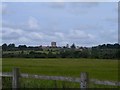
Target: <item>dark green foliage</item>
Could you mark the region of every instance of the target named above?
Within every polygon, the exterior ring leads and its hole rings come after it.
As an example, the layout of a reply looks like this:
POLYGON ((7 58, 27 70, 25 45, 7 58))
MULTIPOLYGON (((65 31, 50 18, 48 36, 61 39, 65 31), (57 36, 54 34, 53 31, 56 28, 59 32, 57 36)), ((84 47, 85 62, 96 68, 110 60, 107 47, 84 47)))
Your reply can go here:
POLYGON ((71 46, 71 48, 60 47, 54 48, 49 47, 43 48, 42 46, 30 47, 32 46, 27 47, 26 45, 20 45, 17 47, 15 47, 15 44, 8 44, 10 45, 4 44, 2 46, 3 51, 2 55, 3 59, 4 57, 6 58, 10 57, 25 58, 92 58, 109 59, 120 59, 120 45, 116 43, 117 44, 106 44, 95 46, 90 48, 84 47, 76 48, 75 44, 73 43, 71 46), (18 52, 20 53, 15 53, 18 52))
POLYGON ((7 49, 7 44, 6 43, 2 45, 2 50, 6 51, 7 49))
POLYGON ((11 88, 12 86, 12 77, 2 77, 2 88, 6 89, 4 88, 8 89, 6 88, 11 88))
POLYGON ((17 47, 21 50, 24 50, 28 47, 25 45, 20 45, 17 47))
POLYGON ((74 43, 71 45, 72 50, 73 49, 77 48, 76 47, 74 43))
POLYGON ((119 60, 120 58, 120 48, 118 51, 117 49, 116 56, 119 60))

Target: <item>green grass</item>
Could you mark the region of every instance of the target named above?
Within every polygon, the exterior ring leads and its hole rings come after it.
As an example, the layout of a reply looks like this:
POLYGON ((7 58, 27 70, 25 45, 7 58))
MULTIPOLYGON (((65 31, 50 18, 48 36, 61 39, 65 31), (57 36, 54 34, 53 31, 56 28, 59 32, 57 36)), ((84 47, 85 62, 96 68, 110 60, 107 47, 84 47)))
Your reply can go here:
MULTIPOLYGON (((32 79, 24 78, 20 78, 20 82, 19 86, 22 88, 80 88, 80 84, 78 83, 69 82, 65 81, 60 81, 50 80, 46 80, 32 79)), ((4 81, 3 84, 3 88, 11 88, 12 87, 12 83, 10 82, 12 82, 12 78, 8 78, 4 77, 3 80, 4 81)))
MULTIPOLYGON (((18 67, 20 68, 20 72, 22 73, 37 74, 44 75, 61 76, 79 77, 81 72, 88 72, 89 74, 89 78, 93 78, 101 80, 118 81, 118 60, 102 59, 66 59, 68 58, 62 59, 58 58, 54 59, 34 59, 28 58, 30 59, 24 58, 3 58, 2 63, 2 68, 3 72, 11 72, 13 67, 18 67)), ((55 86, 54 81, 46 80, 26 79, 22 78, 21 81, 22 82, 21 87, 26 88, 42 87, 46 88, 46 87, 50 88, 54 88, 55 86)), ((65 82, 65 87, 74 88, 78 88, 80 87, 79 83, 77 83, 65 82)), ((103 88, 112 88, 110 87, 114 88, 114 86, 109 86, 99 85, 91 84, 90 87, 103 88)), ((60 81, 57 81, 57 87, 62 88, 64 82, 60 81)), ((8 86, 10 86, 9 84, 8 86)))
MULTIPOLYGON (((80 88, 80 84, 78 83, 63 81, 59 81, 51 80, 47 80, 33 79, 29 78, 31 79, 25 78, 20 78, 20 80, 19 87, 22 88, 80 88)), ((6 77, 8 78, 4 77, 1 79, 3 80, 2 84, 3 88, 11 88, 12 86, 12 78, 10 78, 6 77)), ((91 83, 89 84, 89 88, 117 88, 117 86, 103 85, 99 85, 91 83)))
POLYGON ((95 59, 34 59, 18 58, 4 58, 2 61, 2 66, 3 72, 11 72, 13 67, 19 67, 21 72, 24 73, 36 74, 49 75, 66 76, 76 77, 80 77, 80 73, 83 72, 88 72, 90 78, 94 78, 102 80, 115 80, 115 82, 118 78, 118 61, 116 60, 111 60, 95 59))

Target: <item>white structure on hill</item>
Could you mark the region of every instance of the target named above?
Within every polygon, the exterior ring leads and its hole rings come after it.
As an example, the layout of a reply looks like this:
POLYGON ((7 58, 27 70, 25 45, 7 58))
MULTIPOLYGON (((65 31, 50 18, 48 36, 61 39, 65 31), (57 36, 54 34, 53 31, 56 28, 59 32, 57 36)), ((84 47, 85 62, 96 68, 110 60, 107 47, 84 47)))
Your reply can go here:
POLYGON ((57 47, 56 44, 56 42, 51 42, 51 47, 57 47))

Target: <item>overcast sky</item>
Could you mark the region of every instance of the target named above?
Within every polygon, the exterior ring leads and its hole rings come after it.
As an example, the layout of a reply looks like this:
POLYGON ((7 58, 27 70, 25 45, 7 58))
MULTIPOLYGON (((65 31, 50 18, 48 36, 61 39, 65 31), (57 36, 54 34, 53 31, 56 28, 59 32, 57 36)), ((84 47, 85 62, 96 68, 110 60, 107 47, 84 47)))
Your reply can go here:
POLYGON ((51 41, 56 41, 59 46, 74 43, 79 46, 91 46, 105 43, 117 43, 118 41, 118 13, 117 8, 118 10, 117 2, 65 2, 37 2, 9 2, 10 3, 5 2, 3 3, 2 4, 2 43, 7 43, 7 44, 11 43, 15 43, 16 45, 25 44, 29 46, 32 45, 50 45, 51 41))

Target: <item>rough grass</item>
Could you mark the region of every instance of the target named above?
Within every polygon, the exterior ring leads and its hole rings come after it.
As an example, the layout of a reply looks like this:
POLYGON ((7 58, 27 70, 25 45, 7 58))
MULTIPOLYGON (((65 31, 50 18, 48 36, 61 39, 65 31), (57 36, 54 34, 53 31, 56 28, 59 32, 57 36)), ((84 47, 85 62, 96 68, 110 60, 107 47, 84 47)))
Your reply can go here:
MULTIPOLYGON (((69 82, 65 81, 59 81, 51 80, 47 80, 33 79, 24 78, 20 78, 20 82, 19 87, 22 88, 53 88, 51 89, 58 88, 80 88, 80 84, 78 83, 69 82)), ((10 82, 12 82, 12 78, 9 78, 3 77, 3 83, 2 84, 3 88, 11 88, 12 87, 12 83, 10 82)), ((117 86, 102 85, 99 85, 91 83, 89 84, 89 88, 117 88, 117 86)))
MULTIPOLYGON (((20 68, 20 72, 23 73, 37 74, 44 75, 61 76, 79 77, 81 72, 88 72, 90 78, 93 78, 101 80, 117 81, 118 79, 118 61, 116 60, 91 59, 66 59, 68 58, 62 59, 58 58, 54 59, 37 59, 15 58, 3 58, 2 63, 2 68, 3 72, 11 72, 13 67, 18 67, 20 68)), ((57 81, 55 85, 55 81, 50 80, 46 80, 30 79, 21 78, 20 81, 21 82, 20 87, 23 88, 59 88, 80 88, 80 84, 79 83, 65 82, 61 81, 57 81)), ((11 88, 11 79, 7 78, 3 78, 3 88, 11 88)), ((89 88, 117 88, 114 86, 110 86, 100 85, 90 84, 89 88)))
POLYGON ((24 73, 36 74, 47 75, 52 75, 63 76, 80 77, 80 73, 83 72, 88 72, 90 78, 94 78, 102 80, 110 80, 117 81, 118 79, 118 61, 116 60, 111 60, 95 59, 64 59, 34 59, 18 58, 4 58, 2 61, 2 68, 3 72, 11 72, 13 67, 19 67, 21 72, 24 73))

